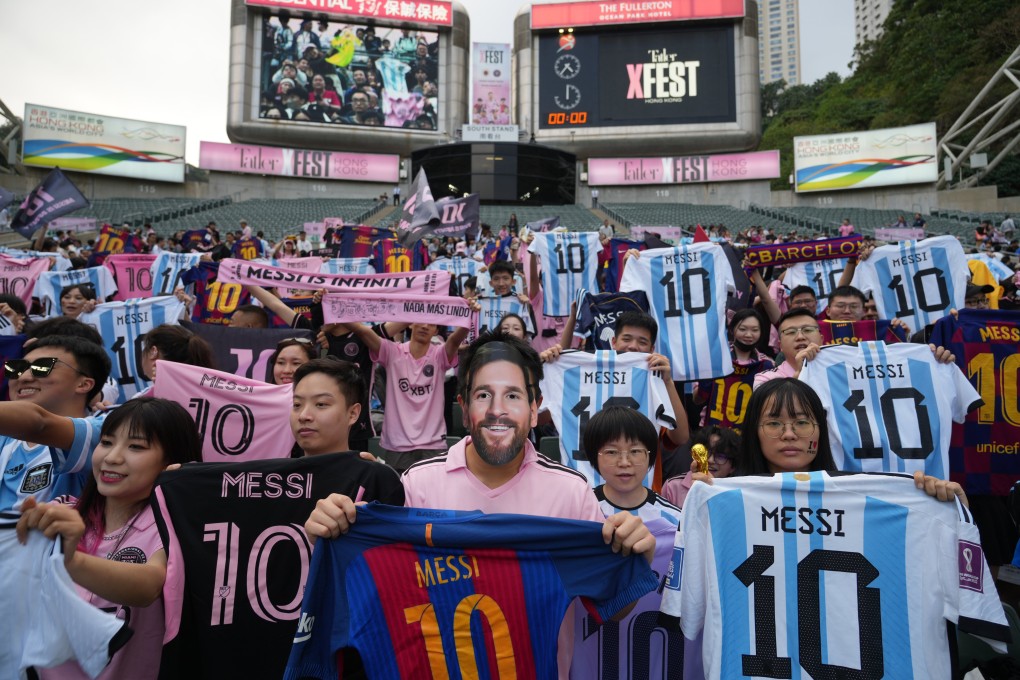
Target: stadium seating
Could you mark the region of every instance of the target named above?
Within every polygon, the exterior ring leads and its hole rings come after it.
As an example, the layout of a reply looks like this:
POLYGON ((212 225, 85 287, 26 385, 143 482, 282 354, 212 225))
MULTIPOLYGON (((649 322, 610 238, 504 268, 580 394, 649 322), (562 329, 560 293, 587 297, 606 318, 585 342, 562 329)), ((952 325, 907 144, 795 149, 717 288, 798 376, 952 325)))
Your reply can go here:
POLYGON ((577 205, 527 206, 487 206, 483 205, 480 209, 481 222, 490 225, 496 230, 507 222, 512 212, 516 214, 519 226, 522 227, 529 222, 537 221, 556 216, 560 217, 560 225, 574 231, 588 231, 596 229, 601 225, 602 220, 589 210, 577 205))
MULTIPOLYGON (((630 226, 634 225, 679 227, 692 232, 699 223, 706 229, 711 225, 721 225, 727 227, 732 233, 754 226, 770 227, 785 233, 797 227, 778 218, 723 205, 700 205, 680 203, 605 203, 607 213, 630 226)), ((801 225, 810 230, 815 228, 801 225)))

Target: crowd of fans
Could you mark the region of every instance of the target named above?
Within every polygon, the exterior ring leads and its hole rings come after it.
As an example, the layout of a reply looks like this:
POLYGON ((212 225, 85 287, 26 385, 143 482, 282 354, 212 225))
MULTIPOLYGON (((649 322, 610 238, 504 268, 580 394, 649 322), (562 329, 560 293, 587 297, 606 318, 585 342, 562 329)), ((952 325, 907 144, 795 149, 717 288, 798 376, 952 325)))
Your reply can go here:
MULTIPOLYGON (((325 324, 320 310, 308 319, 281 302, 278 291, 249 287, 258 305, 239 306, 230 325, 240 328, 265 328, 272 313, 291 326, 312 331, 315 343, 295 337, 278 343, 270 360, 273 383, 293 385, 292 435, 281 455, 299 457, 351 450, 367 452, 372 429, 382 433, 377 456, 363 453, 365 464, 385 464, 401 474, 407 502, 604 521, 606 539, 623 552, 649 553, 656 547, 636 511, 647 502, 679 514, 693 483, 736 475, 784 471, 836 470, 828 448, 824 411, 814 391, 796 378, 820 347, 819 319, 858 321, 878 317, 870 298, 850 284, 856 262, 850 264, 819 315, 819 299, 810 287, 783 288, 783 269, 752 270, 753 305, 728 317, 730 350, 735 366, 766 362, 779 368, 760 372, 741 429, 712 425, 703 385, 673 384, 667 359, 654 351, 658 328, 652 315, 628 311, 617 318, 611 343, 616 352, 648 354, 648 366, 662 378, 678 422, 674 429, 660 432, 644 417, 628 408, 608 407, 588 423, 584 446, 605 482, 594 491, 533 464, 542 438, 558 435, 549 418, 540 412, 537 387, 543 364, 558 361, 566 350, 586 347, 571 318, 544 317, 538 267, 524 268, 521 255, 534 235, 518 228, 515 216, 497 229, 484 224, 476 238, 426 239, 430 259, 461 258, 483 260, 488 247, 505 244, 507 259, 482 266, 488 282, 469 277, 460 292, 475 305, 480 297, 516 296, 525 306, 521 314, 507 314, 493 331, 468 344, 468 329, 445 329, 427 323, 325 324), (529 475, 534 501, 498 500, 515 475, 529 475), (485 498, 461 491, 462 479, 453 475, 475 475, 490 492, 485 498), (467 468, 452 472, 426 462, 449 455, 466 461, 467 468), (692 464, 691 445, 704 445, 710 453, 706 470, 692 464), (653 467, 661 471, 658 495, 640 483, 653 467), (447 451, 446 434, 463 426, 470 435, 447 451), (404 387, 411 374, 428 386, 412 399, 404 387), (579 498, 571 510, 552 510, 556 498, 579 498), (464 422, 455 422, 456 404, 464 422)), ((68 572, 88 598, 142 611, 160 600, 167 554, 150 522, 141 521, 158 474, 167 466, 201 459, 201 445, 191 415, 177 404, 145 395, 114 408, 104 390, 111 364, 97 330, 74 319, 102 302, 88 286, 75 286, 61 292, 61 316, 35 319, 16 296, 0 296, 0 312, 26 337, 24 359, 5 363, 11 399, 0 404, 0 435, 25 456, 53 456, 55 483, 35 494, 4 493, 1 511, 21 511, 20 534, 36 529, 64 538, 68 572), (102 543, 144 527, 145 564, 126 565, 112 561, 102 543)), ((286 11, 265 25, 263 116, 365 124, 379 112, 383 89, 377 62, 391 55, 409 66, 407 91, 428 100, 436 85, 435 43, 401 30, 399 37, 302 18, 296 31, 286 11), (344 67, 330 60, 347 49, 354 55, 344 67)), ((156 327, 143 338, 141 360, 147 376, 154 377, 156 359, 214 368, 213 349, 196 334, 174 324, 156 327)), ((234 231, 207 224, 208 238, 196 248, 215 261, 232 256, 235 241, 252 237, 262 241, 264 256, 283 259, 313 255, 313 243, 301 232, 272 243, 243 222, 234 231)), ((1016 309, 1020 249, 1009 217, 999 227, 981 226, 976 246, 1015 273, 999 279, 994 295, 1000 309, 1016 309)), ((305 526, 311 537, 337 537, 349 529, 358 512, 351 497, 336 495, 320 501, 305 526)), ((708 238, 737 246, 802 241, 803 235, 753 226, 734 235, 724 225, 708 225, 708 238)), ((40 250, 68 258, 73 269, 85 267, 94 244, 59 232, 41 242, 40 250)), ((983 531, 986 555, 994 567, 1011 562, 1016 530, 998 523, 983 531)), ((135 231, 149 253, 188 251, 183 232, 162 236, 148 225, 135 231)), ((138 636, 147 649, 129 653, 135 678, 157 677, 159 649, 150 636, 138 636)), ((960 485, 919 475, 916 483, 939 499, 967 498, 960 485)), ((598 231, 605 250, 598 274, 603 281, 618 229, 607 220, 598 231)), ((992 286, 967 286, 966 308, 988 308, 992 286)), ((954 360, 944 348, 931 347, 938 362, 954 360)), ((913 341, 928 344, 924 329, 912 328, 913 341)), ((866 259, 876 244, 868 238, 858 258, 866 259)), ((175 294, 192 305, 195 299, 183 288, 175 294)), ((839 229, 842 236, 854 233, 848 219, 839 229)), ((315 294, 310 306, 321 306, 321 295, 315 294)), ((635 247, 624 259, 640 256, 635 247)))
POLYGON ((335 23, 323 17, 316 19, 308 15, 293 19, 285 9, 275 17, 267 15, 263 22, 261 91, 258 117, 265 119, 436 130, 437 122, 439 82, 439 40, 438 33, 335 23))

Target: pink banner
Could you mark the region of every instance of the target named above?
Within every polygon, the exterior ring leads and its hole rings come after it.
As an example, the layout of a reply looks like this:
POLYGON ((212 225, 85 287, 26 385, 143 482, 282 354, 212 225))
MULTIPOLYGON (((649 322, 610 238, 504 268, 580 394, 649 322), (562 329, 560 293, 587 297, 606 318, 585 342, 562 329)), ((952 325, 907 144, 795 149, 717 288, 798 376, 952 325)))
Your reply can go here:
POLYGON ((390 296, 370 294, 346 295, 328 294, 323 297, 323 312, 325 323, 372 322, 386 322, 390 321, 434 324, 440 326, 472 327, 474 313, 469 303, 463 298, 438 296, 390 296))
POLYGON ((431 25, 452 26, 452 3, 440 0, 418 0, 414 2, 383 0, 244 0, 247 5, 318 13, 324 12, 331 15, 365 17, 403 21, 418 25, 424 24, 431 25))
POLYGON ((592 186, 607 185, 629 185, 678 184, 772 179, 780 176, 779 150, 734 154, 647 158, 593 158, 588 160, 588 184, 592 186))
POLYGON ((662 240, 678 245, 683 237, 683 232, 681 228, 677 227, 636 226, 631 226, 630 229, 631 238, 638 240, 642 240, 649 233, 653 234, 662 240))
POLYGON ((897 242, 905 240, 916 240, 925 238, 925 232, 923 228, 876 228, 874 238, 878 240, 897 242))
POLYGON ((323 289, 329 292, 349 293, 354 292, 387 292, 418 295, 448 295, 451 276, 449 272, 436 270, 390 274, 354 275, 309 274, 281 267, 275 267, 238 259, 225 259, 221 261, 217 280, 222 283, 237 283, 243 285, 257 285, 265 287, 277 287, 283 283, 290 288, 304 290, 316 290, 323 289))
POLYGON ((745 16, 744 0, 657 0, 650 2, 612 2, 598 1, 564 2, 553 4, 533 4, 531 8, 531 29, 556 28, 626 23, 673 21, 702 19, 739 18, 745 16))
POLYGON ((472 54, 471 123, 475 125, 509 125, 511 121, 511 92, 510 75, 511 45, 502 43, 472 43, 472 54))
POLYGON ((203 439, 202 460, 206 462, 235 462, 289 457, 294 443, 289 420, 293 398, 291 385, 274 385, 225 372, 166 361, 157 360, 153 396, 175 401, 190 412, 203 439))
POLYGON ((228 144, 202 141, 200 148, 200 168, 209 170, 314 179, 395 183, 399 180, 399 155, 367 154, 282 148, 240 144, 228 144))
POLYGON ((53 231, 93 231, 97 229, 97 220, 93 218, 57 218, 49 222, 49 229, 53 231))
POLYGON ((326 227, 324 222, 305 222, 303 225, 303 229, 309 239, 312 240, 321 239, 325 234, 326 227))

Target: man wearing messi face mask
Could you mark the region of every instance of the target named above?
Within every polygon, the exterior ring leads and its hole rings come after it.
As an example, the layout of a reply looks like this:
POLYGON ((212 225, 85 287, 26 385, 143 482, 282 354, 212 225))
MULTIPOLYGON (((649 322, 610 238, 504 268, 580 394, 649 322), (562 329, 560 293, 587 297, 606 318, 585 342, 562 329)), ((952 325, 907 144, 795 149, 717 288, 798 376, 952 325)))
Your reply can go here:
MULTIPOLYGON (((625 512, 605 517, 584 475, 540 456, 527 438, 528 431, 537 423, 542 367, 536 351, 518 339, 507 335, 482 336, 465 351, 458 372, 458 398, 469 435, 452 447, 447 454, 414 464, 402 475, 407 507, 477 510, 487 513, 512 513, 601 522, 603 538, 616 552, 641 554, 651 562, 656 540, 638 516, 625 512)), ((349 530, 357 517, 357 507, 351 498, 337 493, 319 501, 304 526, 309 538, 337 538, 349 530)), ((572 646, 560 633, 560 669, 567 669, 572 646)))

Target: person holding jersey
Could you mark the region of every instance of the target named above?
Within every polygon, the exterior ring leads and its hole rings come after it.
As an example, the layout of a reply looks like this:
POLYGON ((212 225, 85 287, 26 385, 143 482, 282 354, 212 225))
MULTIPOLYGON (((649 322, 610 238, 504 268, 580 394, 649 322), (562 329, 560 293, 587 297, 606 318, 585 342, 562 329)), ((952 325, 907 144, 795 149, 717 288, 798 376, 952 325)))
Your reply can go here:
MULTIPOLYGON (((28 530, 42 531, 48 538, 62 537, 66 567, 82 598, 97 607, 114 611, 128 622, 134 633, 126 645, 115 654, 100 679, 132 678, 138 680, 157 678, 164 630, 162 593, 167 571, 167 554, 161 540, 148 501, 158 476, 167 465, 198 461, 202 445, 192 418, 182 406, 164 399, 137 398, 113 410, 105 420, 92 459, 92 475, 78 500, 63 496, 64 502, 37 503, 34 497, 25 500, 17 527, 19 539, 24 543, 28 530)), ((73 661, 51 669, 37 669, 41 680, 66 680, 90 677, 73 661)))
POLYGON ((146 333, 143 345, 143 355, 141 363, 145 377, 154 381, 156 374, 156 360, 162 360, 215 369, 212 347, 205 339, 181 326, 173 324, 162 324, 146 333))
POLYGON ((276 349, 269 359, 269 364, 272 368, 272 384, 292 384, 296 370, 308 362, 318 358, 318 351, 316 345, 310 340, 306 338, 287 338, 278 343, 276 349))
POLYGON ((83 313, 90 312, 98 302, 95 287, 91 284, 73 284, 62 288, 59 297, 62 315, 75 319, 83 313))

